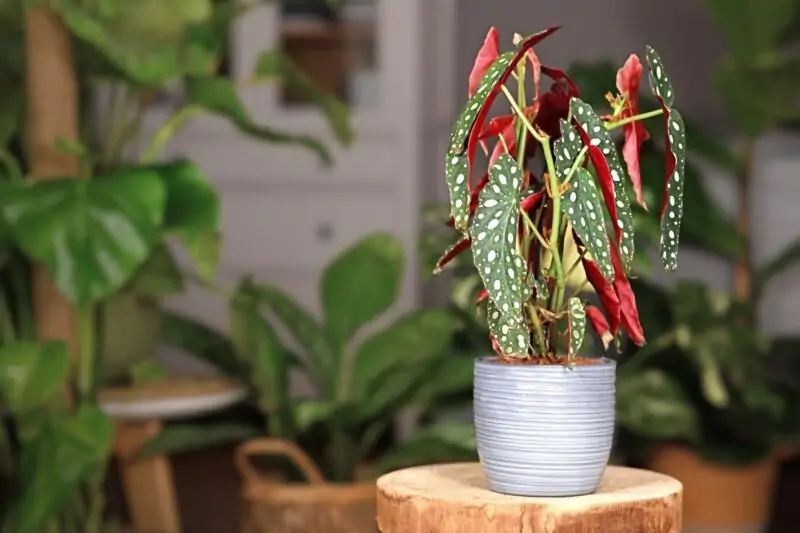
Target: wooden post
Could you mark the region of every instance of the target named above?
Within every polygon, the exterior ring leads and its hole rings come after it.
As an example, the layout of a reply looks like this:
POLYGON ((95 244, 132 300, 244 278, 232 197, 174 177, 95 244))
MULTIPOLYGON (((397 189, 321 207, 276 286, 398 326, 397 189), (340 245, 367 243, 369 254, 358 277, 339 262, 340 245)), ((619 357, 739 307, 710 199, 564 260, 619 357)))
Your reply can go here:
MULTIPOLYGON (((78 139, 79 125, 79 101, 72 46, 70 34, 57 15, 45 7, 26 10, 25 29, 25 47, 27 86, 27 110, 26 124, 28 155, 30 172, 33 179, 48 179, 77 175, 78 162, 75 156, 62 153, 55 149, 55 140, 61 136, 71 139, 78 139)), ((33 299, 38 336, 42 340, 65 340, 74 359, 79 352, 72 308, 52 284, 45 270, 38 265, 33 271, 33 299)))
POLYGON ((481 468, 476 462, 411 468, 385 475, 378 480, 378 525, 380 533, 680 533, 682 524, 682 485, 676 480, 664 475, 644 470, 613 466, 608 467, 600 487, 595 494, 566 498, 530 498, 501 495, 488 490, 481 468))

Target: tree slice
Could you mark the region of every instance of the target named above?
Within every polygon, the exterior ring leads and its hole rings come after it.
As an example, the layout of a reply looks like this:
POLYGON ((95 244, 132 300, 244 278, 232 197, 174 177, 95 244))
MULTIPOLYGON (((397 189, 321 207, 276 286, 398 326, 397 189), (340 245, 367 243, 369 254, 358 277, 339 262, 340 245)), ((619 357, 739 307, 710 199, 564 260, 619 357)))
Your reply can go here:
POLYGON ((596 494, 565 498, 530 498, 504 495, 489 491, 479 463, 465 463, 410 468, 385 475, 378 480, 378 525, 382 533, 680 533, 682 517, 682 485, 676 480, 664 475, 644 470, 614 466, 608 467, 596 494))

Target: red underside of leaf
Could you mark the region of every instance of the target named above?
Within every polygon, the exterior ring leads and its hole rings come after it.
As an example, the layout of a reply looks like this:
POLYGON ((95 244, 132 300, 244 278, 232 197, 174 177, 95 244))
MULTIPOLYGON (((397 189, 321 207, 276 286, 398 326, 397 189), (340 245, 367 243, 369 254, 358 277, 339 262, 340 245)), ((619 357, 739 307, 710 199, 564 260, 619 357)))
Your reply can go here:
POLYGON ((619 301, 622 325, 629 337, 636 345, 642 346, 646 343, 643 330, 640 322, 634 293, 625 274, 619 252, 612 241, 610 248, 611 254, 611 258, 615 273, 614 281, 613 285, 619 301))
POLYGON ((534 124, 548 135, 554 141, 560 137, 560 119, 567 119, 571 97, 580 97, 580 91, 576 84, 570 79, 564 71, 550 67, 542 66, 542 73, 555 81, 548 92, 542 93, 536 101, 537 112, 534 124))
POLYGON ((544 189, 531 194, 522 201, 520 205, 521 209, 527 212, 535 208, 539 203, 543 197, 546 192, 544 189))
POLYGON ((478 304, 484 300, 488 297, 488 291, 484 288, 482 289, 481 289, 476 298, 476 304, 478 304))
MULTIPOLYGON (((489 93, 475 119, 469 133, 467 143, 467 155, 471 175, 471 169, 473 165, 480 134, 489 111, 497 95, 501 92, 501 88, 507 81, 512 72, 524 55, 526 51, 554 33, 561 27, 554 26, 530 36, 520 44, 518 49, 505 71, 498 81, 489 93)), ((469 174, 466 180, 470 180, 469 174)))
MULTIPOLYGON (((649 135, 641 121, 623 125, 624 139, 622 153, 636 196, 637 202, 647 211, 647 206, 644 202, 639 161, 639 155, 642 144, 649 139, 649 135)), ((628 104, 619 118, 622 119, 637 115, 639 111, 638 95, 643 68, 637 54, 631 54, 623 66, 618 71, 616 81, 617 88, 620 94, 626 94, 628 104)))
MULTIPOLYGON (((602 305, 608 315, 609 326, 609 330, 614 337, 618 333, 621 320, 621 305, 613 284, 607 281, 604 277, 597 264, 584 256, 582 263, 588 280, 595 290, 602 305)), ((575 239, 578 236, 574 235, 575 239)))
POLYGON ((590 144, 590 140, 587 134, 577 120, 572 120, 580 135, 583 144, 588 147, 588 156, 595 170, 603 197, 610 216, 611 223, 614 229, 618 246, 622 238, 622 230, 619 226, 615 201, 615 193, 613 181, 607 161, 601 149, 590 144))
POLYGON ((498 30, 493 26, 488 32, 482 45, 477 55, 471 72, 469 77, 468 88, 468 97, 471 98, 475 93, 481 79, 491 65, 499 57, 499 37, 498 30))
POLYGON ((436 265, 436 270, 440 270, 447 264, 460 254, 466 250, 471 246, 471 238, 465 237, 454 245, 442 258, 440 258, 436 265))
POLYGON ((602 341, 605 349, 607 350, 614 337, 610 330, 610 328, 605 316, 601 310, 594 306, 586 305, 585 309, 589 322, 602 341))
POLYGON ((490 335, 490 337, 492 345, 493 350, 499 355, 497 356, 503 357, 503 353, 502 350, 494 337, 490 335))

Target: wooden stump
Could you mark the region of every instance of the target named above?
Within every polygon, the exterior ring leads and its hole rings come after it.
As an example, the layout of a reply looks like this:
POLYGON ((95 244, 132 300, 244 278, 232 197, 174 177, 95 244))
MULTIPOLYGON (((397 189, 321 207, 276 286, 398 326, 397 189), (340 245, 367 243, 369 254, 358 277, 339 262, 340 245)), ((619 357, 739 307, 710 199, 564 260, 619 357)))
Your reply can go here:
POLYGON ((676 480, 664 475, 644 470, 613 466, 608 467, 596 494, 565 498, 529 498, 503 495, 489 491, 479 463, 428 466, 405 469, 385 475, 378 480, 378 526, 382 533, 680 533, 682 517, 682 485, 676 480))

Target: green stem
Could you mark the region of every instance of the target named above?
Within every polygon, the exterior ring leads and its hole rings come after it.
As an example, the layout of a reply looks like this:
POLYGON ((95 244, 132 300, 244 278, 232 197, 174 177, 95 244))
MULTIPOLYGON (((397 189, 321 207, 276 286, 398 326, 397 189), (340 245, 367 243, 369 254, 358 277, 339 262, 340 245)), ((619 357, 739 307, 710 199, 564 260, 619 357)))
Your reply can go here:
POLYGON ((562 307, 566 285, 566 280, 559 250, 559 241, 562 237, 561 224, 561 198, 560 183, 557 176, 550 146, 548 138, 541 142, 545 159, 553 202, 553 211, 550 238, 550 254, 556 277, 556 288, 553 311, 558 312, 562 307))
POLYGON ((547 352, 547 346, 543 329, 535 306, 528 301, 527 307, 531 321, 534 327, 534 332, 540 355, 545 355, 547 352))
POLYGON ((525 116, 522 108, 518 105, 510 91, 507 87, 501 85, 501 89, 508 100, 511 107, 520 120, 520 121, 524 126, 539 143, 543 142, 546 138, 539 134, 530 122, 525 116))
POLYGON ((568 173, 568 174, 565 178, 563 183, 568 183, 573 175, 582 164, 585 157, 588 152, 588 147, 584 146, 579 153, 574 162, 568 173))
POLYGON ((159 128, 144 151, 140 159, 140 163, 147 164, 152 163, 161 155, 167 144, 173 137, 181 126, 189 119, 200 114, 205 110, 196 106, 188 106, 176 110, 159 128))
POLYGON ((522 216, 525 224, 528 228, 535 236, 544 249, 549 249, 549 245, 547 242, 538 230, 536 226, 530 218, 526 212, 522 212, 522 216))
MULTIPOLYGON (((524 124, 520 120, 517 124, 516 139, 517 137, 517 162, 520 169, 524 168, 524 156, 526 147, 527 137, 524 124)), ((520 109, 524 109, 526 101, 525 86, 524 87, 525 75, 525 61, 521 61, 518 66, 519 72, 517 78, 517 104, 520 109)))
POLYGON ((77 339, 78 338, 80 357, 79 363, 78 386, 79 397, 82 402, 91 402, 94 400, 95 378, 94 372, 95 366, 95 358, 94 315, 94 309, 91 305, 84 308, 78 309, 76 313, 77 339))
POLYGON ((663 109, 659 108, 659 109, 654 110, 629 117, 620 120, 615 122, 610 122, 605 124, 606 129, 611 130, 630 123, 658 116, 663 114, 663 109))

